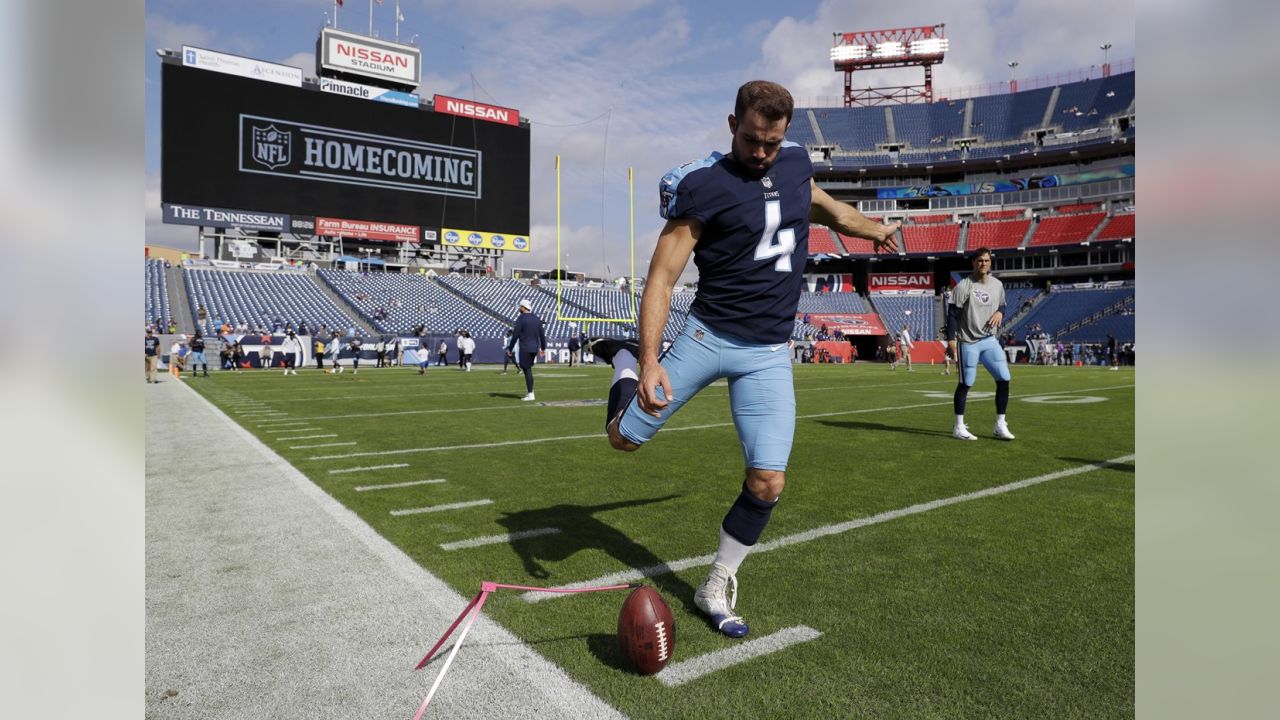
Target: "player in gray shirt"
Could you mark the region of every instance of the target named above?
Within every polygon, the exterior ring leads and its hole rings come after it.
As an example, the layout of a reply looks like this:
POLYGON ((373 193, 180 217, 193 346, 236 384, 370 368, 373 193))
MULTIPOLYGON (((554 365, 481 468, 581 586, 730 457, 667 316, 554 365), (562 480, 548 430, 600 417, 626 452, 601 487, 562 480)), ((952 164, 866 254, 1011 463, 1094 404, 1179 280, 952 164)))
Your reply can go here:
POLYGON ((955 423, 952 437, 964 440, 977 440, 964 423, 964 411, 968 392, 975 382, 978 362, 984 365, 996 381, 996 420, 992 434, 999 440, 1013 440, 1014 436, 1007 427, 1006 416, 1011 378, 1006 356, 995 335, 1004 317, 1005 295, 1002 282, 991 275, 992 257, 989 248, 977 248, 971 257, 973 265, 972 275, 958 283, 947 306, 947 336, 951 352, 958 359, 961 378, 954 394, 955 423))

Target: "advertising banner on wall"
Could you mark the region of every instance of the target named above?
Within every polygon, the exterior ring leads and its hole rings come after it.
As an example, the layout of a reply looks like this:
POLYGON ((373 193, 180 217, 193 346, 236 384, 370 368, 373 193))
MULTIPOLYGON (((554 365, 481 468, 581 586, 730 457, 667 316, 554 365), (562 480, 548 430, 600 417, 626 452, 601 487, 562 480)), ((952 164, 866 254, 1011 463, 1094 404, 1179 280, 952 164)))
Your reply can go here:
POLYGON ((164 223, 211 227, 238 227, 243 229, 282 232, 289 232, 290 216, 286 214, 236 210, 162 203, 162 219, 164 223))
POLYGON ((438 112, 511 125, 519 125, 519 114, 518 110, 435 94, 433 99, 434 109, 438 112))
POLYGON ((319 39, 318 60, 321 68, 359 75, 416 87, 420 81, 421 50, 411 45, 403 45, 330 28, 324 28, 319 39))
POLYGON ((804 276, 807 290, 814 293, 831 292, 844 292, 851 293, 855 292, 853 275, 848 273, 832 273, 830 274, 808 274, 804 276))
POLYGON ((512 236, 481 231, 450 228, 442 228, 441 235, 441 243, 446 246, 480 248, 488 248, 506 251, 530 252, 528 238, 521 236, 512 236))
POLYGON ((395 242, 418 242, 419 230, 417 226, 371 221, 334 218, 316 217, 316 235, 332 237, 342 237, 395 242))
POLYGON ((934 289, 934 274, 929 272, 918 273, 868 273, 868 292, 873 293, 932 293, 934 289))
POLYGON ((325 77, 320 79, 320 89, 325 92, 361 99, 379 101, 408 107, 417 108, 420 104, 420 97, 415 94, 408 93, 325 77))
POLYGON ((884 335, 888 334, 878 314, 871 313, 863 314, 814 314, 810 316, 810 324, 819 327, 826 325, 829 332, 838 329, 845 335, 884 335))
POLYGON ((299 68, 184 45, 182 49, 182 65, 297 87, 302 87, 303 71, 299 68))

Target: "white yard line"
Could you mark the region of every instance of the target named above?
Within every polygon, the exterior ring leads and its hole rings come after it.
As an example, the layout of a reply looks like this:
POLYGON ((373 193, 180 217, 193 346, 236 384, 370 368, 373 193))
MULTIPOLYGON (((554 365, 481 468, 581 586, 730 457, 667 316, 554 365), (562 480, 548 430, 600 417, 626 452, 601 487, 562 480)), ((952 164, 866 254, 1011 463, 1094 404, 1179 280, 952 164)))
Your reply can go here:
POLYGON ((347 442, 338 442, 317 444, 313 444, 294 446, 290 446, 290 449, 309 449, 329 447, 348 446, 356 445, 357 441, 351 441, 347 442))
POLYGON ((784 629, 768 635, 743 642, 734 642, 731 646, 670 665, 655 675, 665 687, 675 687, 728 667, 759 657, 781 651, 791 646, 817 639, 822 633, 812 628, 802 625, 784 629))
POLYGON ((328 471, 329 474, 342 474, 367 471, 387 469, 391 469, 409 467, 409 463, 400 463, 396 464, 391 464, 341 469, 333 469, 328 471))
POLYGON ((487 505, 494 503, 491 499, 479 499, 481 500, 468 501, 416 508, 389 511, 392 516, 403 516, 417 514, 431 513, 487 505))
POLYGON ((440 548, 447 551, 478 547, 487 545, 508 543, 529 538, 561 533, 560 528, 537 528, 533 529, 518 531, 506 534, 493 535, 440 544, 440 548))
MULTIPOLYGON (((319 460, 342 459, 356 457, 372 457, 511 446, 596 438, 603 438, 607 435, 603 432, 581 435, 561 436, 447 446, 439 446, 363 452, 337 455, 313 456, 308 460, 319 460)), ((802 415, 797 415, 797 420, 869 413, 906 410, 947 405, 952 405, 951 400, 929 402, 898 406, 860 409, 802 415)), ((1072 395, 1082 392, 1135 387, 1132 383, 1131 384, 1075 389, 1069 391, 1045 393, 1028 393, 1010 396, 1016 398, 1035 396, 1049 396, 1072 395)), ((733 421, 707 424, 664 428, 659 432, 666 433, 727 427, 733 427, 733 421)))
MULTIPOLYGON (((276 440, 283 442, 284 441, 290 441, 325 438, 331 438, 339 436, 335 433, 330 434, 318 434, 298 436, 288 437, 280 437, 276 440)), ((297 432, 296 431, 289 431, 291 432, 297 432)))
POLYGON ((437 484, 446 482, 446 479, 430 479, 426 480, 422 480, 398 483, 363 486, 357 486, 352 489, 359 492, 388 489, 408 487, 429 484, 437 484))
MULTIPOLYGON (((1002 485, 951 497, 927 502, 858 519, 824 526, 759 544, 752 549, 752 556, 824 537, 830 536, 951 505, 1009 492, 1047 482, 1124 464, 1136 459, 1136 454, 1074 467, 1002 485)), ((710 564, 714 559, 713 553, 642 568, 628 570, 558 587, 562 589, 572 589, 602 585, 620 584, 710 564)), ((527 592, 521 597, 532 603, 567 595, 562 593, 527 592)))
POLYGON ((322 429, 318 427, 308 427, 306 428, 293 428, 286 430, 281 433, 277 433, 277 436, 290 433, 297 432, 302 432, 317 431, 322 429))

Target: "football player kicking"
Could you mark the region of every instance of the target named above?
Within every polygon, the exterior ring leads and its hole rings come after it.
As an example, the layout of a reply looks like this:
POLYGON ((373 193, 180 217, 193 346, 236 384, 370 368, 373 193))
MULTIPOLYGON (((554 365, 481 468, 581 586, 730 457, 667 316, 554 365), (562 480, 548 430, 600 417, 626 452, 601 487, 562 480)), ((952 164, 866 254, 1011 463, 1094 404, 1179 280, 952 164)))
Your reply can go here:
POLYGON ((980 361, 996 381, 996 420, 993 430, 994 438, 1009 441, 1015 439, 1005 422, 1011 379, 1006 356, 995 335, 1003 319, 1005 296, 1002 282, 990 274, 992 264, 990 251, 983 246, 972 254, 973 274, 956 285, 947 308, 947 335, 950 352, 957 358, 960 377, 953 399, 955 418, 953 437, 963 440, 977 440, 964 423, 964 413, 968 391, 976 381, 977 366, 980 361), (959 350, 957 354, 957 337, 959 341, 959 350))
POLYGON ((671 170, 660 181, 660 208, 666 221, 653 255, 641 305, 638 343, 596 337, 585 348, 615 367, 605 425, 612 448, 632 452, 649 440, 678 409, 712 381, 727 377, 732 411, 746 465, 743 487, 721 523, 718 550, 706 581, 696 590, 695 603, 721 632, 731 637, 745 637, 749 625, 736 613, 737 569, 762 533, 783 490, 795 423, 795 405, 789 342, 802 285, 810 219, 844 233, 872 240, 877 250, 896 251, 898 223, 883 226, 868 219, 852 206, 835 201, 813 182, 813 168, 804 147, 783 140, 794 111, 792 97, 782 85, 755 80, 739 88, 734 113, 727 118, 733 146, 728 156, 717 153, 671 170), (699 272, 698 290, 681 335, 659 359, 674 284, 692 255, 699 272))

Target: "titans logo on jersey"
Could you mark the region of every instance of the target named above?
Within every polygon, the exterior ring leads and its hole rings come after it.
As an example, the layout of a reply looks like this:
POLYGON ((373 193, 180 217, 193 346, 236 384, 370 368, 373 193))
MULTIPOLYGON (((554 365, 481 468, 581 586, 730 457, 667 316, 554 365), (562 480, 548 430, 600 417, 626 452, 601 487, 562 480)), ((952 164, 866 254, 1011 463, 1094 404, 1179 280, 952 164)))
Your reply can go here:
POLYGON ((714 152, 704 160, 687 163, 667 173, 660 182, 661 215, 667 219, 694 218, 702 224, 702 233, 694 249, 694 260, 699 272, 698 290, 690 311, 713 328, 752 343, 769 344, 786 342, 791 334, 803 279, 802 275, 807 255, 812 166, 807 153, 796 143, 784 142, 774 163, 763 176, 753 176, 729 157, 714 152))

